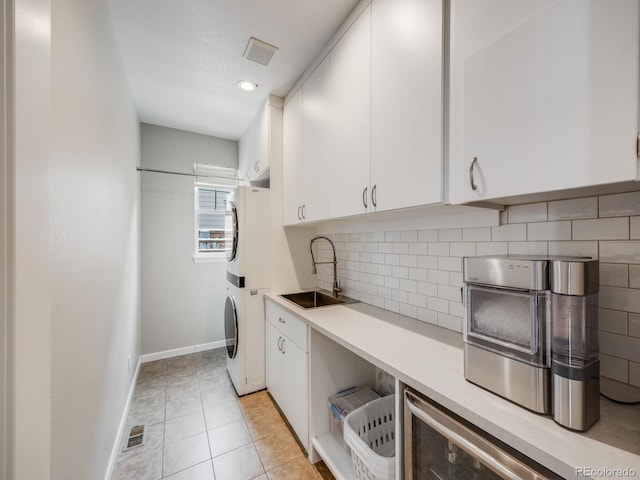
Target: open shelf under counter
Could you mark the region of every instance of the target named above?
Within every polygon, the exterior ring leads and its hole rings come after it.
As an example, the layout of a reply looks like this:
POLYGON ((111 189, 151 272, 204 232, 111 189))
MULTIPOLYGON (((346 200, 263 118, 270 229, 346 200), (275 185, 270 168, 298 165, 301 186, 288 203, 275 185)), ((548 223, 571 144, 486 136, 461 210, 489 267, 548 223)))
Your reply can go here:
POLYGON ((320 456, 337 480, 355 480, 355 474, 352 459, 350 454, 335 438, 330 432, 326 432, 317 436, 312 439, 312 445, 319 456, 320 456))

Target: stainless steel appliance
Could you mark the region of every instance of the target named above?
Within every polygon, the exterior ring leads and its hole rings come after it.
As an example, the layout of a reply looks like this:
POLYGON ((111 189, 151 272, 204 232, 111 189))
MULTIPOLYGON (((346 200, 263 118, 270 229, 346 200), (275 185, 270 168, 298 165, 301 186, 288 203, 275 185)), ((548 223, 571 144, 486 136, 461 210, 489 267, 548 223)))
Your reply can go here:
POLYGON ((466 479, 489 480, 495 479, 528 480, 559 479, 560 477, 491 436, 471 426, 465 421, 425 398, 411 389, 405 387, 404 396, 404 479, 409 480, 438 479, 466 479))
POLYGON ((501 257, 470 257, 464 259, 464 286, 466 309, 466 319, 464 333, 465 375, 466 379, 538 413, 550 414, 551 410, 551 350, 550 333, 551 319, 548 259, 501 257))
POLYGON ((598 261, 573 259, 552 261, 550 271, 552 299, 552 362, 553 384, 553 415, 556 422, 571 429, 586 430, 599 419, 599 371, 598 312, 599 270, 598 261))

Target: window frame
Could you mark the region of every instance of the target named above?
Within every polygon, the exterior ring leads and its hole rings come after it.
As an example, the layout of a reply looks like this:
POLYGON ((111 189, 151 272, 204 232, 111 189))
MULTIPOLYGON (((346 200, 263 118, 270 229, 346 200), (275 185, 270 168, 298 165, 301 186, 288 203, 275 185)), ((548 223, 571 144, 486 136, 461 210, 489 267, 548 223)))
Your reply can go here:
MULTIPOLYGON (((201 251, 199 246, 200 242, 199 214, 201 209, 199 207, 199 190, 215 190, 224 191, 229 194, 233 191, 233 187, 229 186, 199 185, 196 183, 193 190, 194 197, 193 220, 193 259, 194 263, 224 263, 227 261, 226 250, 218 251, 201 251)), ((227 214, 226 209, 222 212, 214 211, 208 211, 209 213, 218 214, 224 218, 227 214)))

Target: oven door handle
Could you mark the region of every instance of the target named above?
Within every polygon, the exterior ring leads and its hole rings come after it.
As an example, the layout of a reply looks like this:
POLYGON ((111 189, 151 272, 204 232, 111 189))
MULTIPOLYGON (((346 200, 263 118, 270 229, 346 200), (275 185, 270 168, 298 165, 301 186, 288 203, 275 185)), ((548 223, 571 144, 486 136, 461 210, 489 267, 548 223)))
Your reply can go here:
MULTIPOLYGON (((410 397, 415 397, 406 391, 405 403, 411 413, 438 433, 457 445, 477 459, 502 478, 506 480, 539 479, 545 479, 539 473, 502 450, 495 445, 425 402, 424 407, 415 403, 410 397), (434 414, 441 417, 440 421, 430 414, 425 412, 424 409, 433 410, 434 414), (511 470, 505 463, 516 467, 517 473, 511 470), (451 424, 446 426, 444 422, 451 424)), ((416 398, 421 404, 423 402, 416 398)))

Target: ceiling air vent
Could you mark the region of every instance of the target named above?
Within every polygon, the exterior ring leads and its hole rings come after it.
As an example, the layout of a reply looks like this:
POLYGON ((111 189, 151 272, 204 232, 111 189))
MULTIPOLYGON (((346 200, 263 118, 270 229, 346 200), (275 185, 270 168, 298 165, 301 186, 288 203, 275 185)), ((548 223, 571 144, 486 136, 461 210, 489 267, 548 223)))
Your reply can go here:
POLYGON ((267 66, 274 54, 279 49, 276 47, 253 37, 251 37, 245 49, 243 56, 247 59, 265 66, 267 66))

